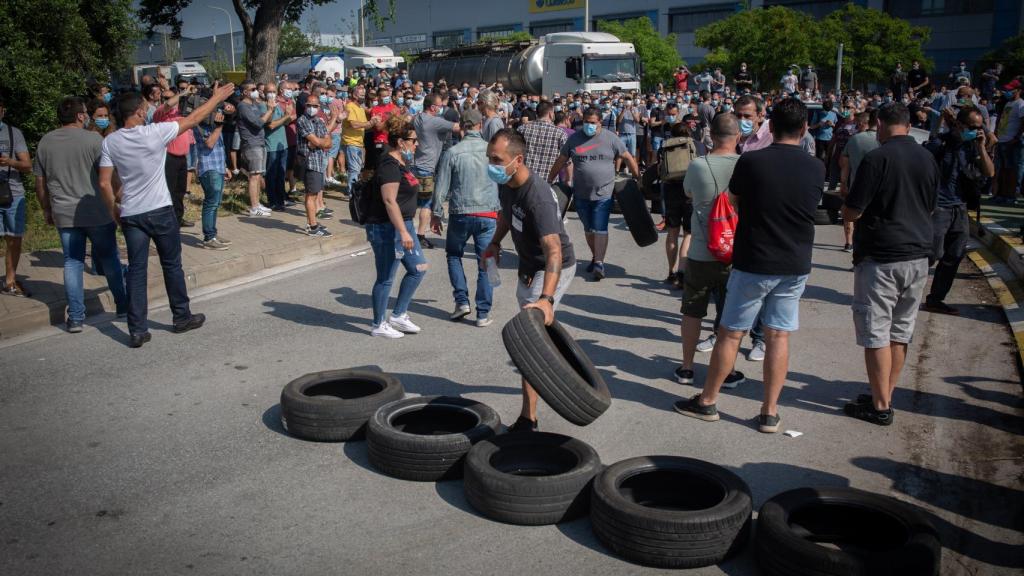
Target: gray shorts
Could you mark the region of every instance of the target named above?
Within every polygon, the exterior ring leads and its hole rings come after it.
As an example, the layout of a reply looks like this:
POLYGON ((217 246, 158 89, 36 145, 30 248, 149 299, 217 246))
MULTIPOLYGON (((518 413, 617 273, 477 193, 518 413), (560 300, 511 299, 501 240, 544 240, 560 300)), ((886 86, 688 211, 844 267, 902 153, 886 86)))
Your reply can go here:
POLYGON ((241 150, 242 159, 247 171, 251 175, 264 174, 266 171, 266 157, 267 155, 265 147, 248 147, 241 150))
POLYGON ((318 194, 323 190, 324 184, 324 174, 322 173, 307 169, 303 177, 304 189, 304 194, 314 195, 318 194))
MULTIPOLYGON (((517 280, 517 285, 516 296, 520 309, 527 304, 535 302, 539 299, 543 289, 544 279, 544 271, 542 270, 537 272, 534 276, 530 286, 526 286, 521 280, 517 280)), ((553 296, 555 302, 552 308, 557 309, 562 298, 567 291, 575 274, 576 268, 575 264, 561 270, 555 293, 553 296)))
POLYGON ((857 343, 861 347, 874 349, 887 347, 891 342, 909 344, 912 340, 917 314, 928 275, 928 258, 922 258, 917 260, 887 263, 881 263, 865 260, 856 265, 854 273, 854 294, 852 307, 857 343))

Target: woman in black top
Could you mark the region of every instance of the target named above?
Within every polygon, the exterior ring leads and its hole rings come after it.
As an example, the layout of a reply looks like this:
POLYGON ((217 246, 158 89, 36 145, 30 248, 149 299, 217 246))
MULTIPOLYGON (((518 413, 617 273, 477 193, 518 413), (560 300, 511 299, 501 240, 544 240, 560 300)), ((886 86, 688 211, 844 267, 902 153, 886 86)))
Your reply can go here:
POLYGON ((417 239, 413 221, 416 210, 420 184, 410 170, 418 140, 412 124, 403 116, 393 115, 386 123, 389 149, 378 161, 375 176, 379 194, 372 198, 366 225, 367 238, 373 249, 377 275, 372 289, 373 317, 372 335, 390 338, 401 338, 405 333, 416 334, 421 329, 409 319, 408 308, 415 292, 427 269, 427 263, 417 239), (400 263, 406 270, 390 320, 385 318, 392 285, 400 263))

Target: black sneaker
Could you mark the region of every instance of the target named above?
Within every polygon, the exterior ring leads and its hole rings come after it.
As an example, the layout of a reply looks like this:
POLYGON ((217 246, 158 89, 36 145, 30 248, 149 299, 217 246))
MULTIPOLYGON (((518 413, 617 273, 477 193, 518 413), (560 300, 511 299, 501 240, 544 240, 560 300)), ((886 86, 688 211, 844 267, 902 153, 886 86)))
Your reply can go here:
POLYGON ((700 404, 700 395, 698 394, 689 399, 676 401, 674 404, 674 408, 678 413, 709 422, 713 422, 719 420, 719 415, 715 405, 709 405, 705 406, 700 404))
POLYGON ((417 237, 422 248, 429 249, 433 249, 434 245, 423 235, 418 235, 417 237))
POLYGON ((132 348, 139 348, 151 340, 151 335, 148 331, 143 333, 131 334, 130 337, 130 341, 129 346, 132 348))
POLYGON ((589 273, 593 272, 596 262, 592 259, 588 265, 585 272, 589 273))
POLYGON ((693 384, 694 380, 694 371, 691 369, 686 369, 679 367, 674 372, 677 382, 685 385, 689 384, 693 384))
POLYGON ((851 253, 853 252, 853 248, 851 244, 844 244, 842 251, 846 253, 851 253))
POLYGON ((83 321, 77 321, 67 320, 66 324, 66 328, 67 332, 72 333, 81 333, 83 330, 83 321))
POLYGON ((513 424, 512 426, 508 427, 508 433, 527 432, 538 432, 538 421, 529 419, 521 415, 513 424))
POLYGON ((844 407, 844 412, 849 416, 869 422, 877 425, 888 426, 892 424, 894 417, 894 413, 891 408, 883 411, 876 410, 872 404, 848 403, 844 407))
POLYGON ((605 268, 603 262, 595 262, 592 274, 595 281, 600 281, 606 277, 605 272, 605 268))
POLYGON ((675 284, 677 281, 677 276, 675 272, 670 272, 669 275, 662 281, 666 284, 675 284))
POLYGON ((200 328, 205 323, 205 315, 200 313, 198 314, 192 314, 189 319, 182 323, 175 323, 172 330, 176 333, 181 333, 200 328))
POLYGON ((870 394, 859 394, 854 401, 854 403, 859 404, 866 404, 873 405, 873 396, 870 394))
POLYGON ((745 377, 743 373, 739 371, 734 371, 727 376, 722 385, 722 388, 729 389, 735 388, 745 381, 745 377))
POLYGON ((959 310, 941 301, 934 302, 926 301, 921 307, 922 310, 934 313, 959 316, 960 314, 959 310))
POLYGON ((758 417, 759 431, 763 433, 777 433, 778 431, 781 420, 778 414, 772 415, 760 414, 758 417))

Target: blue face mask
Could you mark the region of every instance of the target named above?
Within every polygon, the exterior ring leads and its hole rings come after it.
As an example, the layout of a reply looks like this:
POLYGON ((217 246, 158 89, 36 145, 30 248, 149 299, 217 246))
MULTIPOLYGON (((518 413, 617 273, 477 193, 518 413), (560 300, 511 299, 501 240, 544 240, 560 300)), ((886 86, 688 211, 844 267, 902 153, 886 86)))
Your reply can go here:
POLYGON ((325 95, 320 95, 319 99, 322 104, 328 104, 332 101, 330 97, 325 95))
POLYGON ((589 137, 593 137, 597 132, 597 125, 590 123, 585 123, 583 126, 583 132, 589 137))
POLYGON ((382 103, 385 105, 389 104, 391 102, 391 98, 389 97, 383 97, 382 99, 382 103))
POLYGON ((670 123, 675 123, 676 119, 676 115, 666 115, 666 122, 670 123))
POLYGON ((502 185, 510 181, 512 176, 506 172, 507 166, 511 165, 511 163, 505 166, 490 164, 488 166, 488 177, 497 184, 502 185))
POLYGON ((99 129, 104 130, 108 128, 110 124, 109 118, 100 118, 95 120, 95 124, 99 129))
POLYGON ((750 135, 753 131, 754 125, 752 120, 746 119, 739 119, 739 125, 742 135, 750 135))
POLYGON ((963 142, 970 142, 974 140, 978 137, 978 130, 965 130, 961 131, 960 135, 963 142))
POLYGON ((1008 100, 1013 100, 1014 98, 1013 91, 1004 91, 1004 97, 1008 100))
POLYGON ((559 106, 554 106, 554 110, 557 112, 563 111, 562 110, 562 106, 558 105, 559 106))
POLYGON ((341 92, 338 96, 342 99, 348 99, 349 95, 347 92, 341 92))
POLYGON ((104 94, 103 97, 103 102, 108 103, 112 100, 113 94, 108 92, 109 93, 104 94))
POLYGON ((396 102, 398 106, 400 106, 404 105, 404 98, 398 98, 396 102))
POLYGON ((414 159, 414 152, 403 150, 401 153, 403 159, 406 164, 411 164, 414 159))

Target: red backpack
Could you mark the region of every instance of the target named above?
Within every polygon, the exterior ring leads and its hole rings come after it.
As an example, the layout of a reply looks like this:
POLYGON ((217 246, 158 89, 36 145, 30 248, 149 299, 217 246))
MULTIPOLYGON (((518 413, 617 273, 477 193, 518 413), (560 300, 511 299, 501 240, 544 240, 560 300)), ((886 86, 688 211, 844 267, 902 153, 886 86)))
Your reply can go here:
POLYGON ((705 160, 711 173, 718 194, 712 203, 707 224, 707 248, 715 259, 725 264, 731 264, 733 255, 733 248, 738 221, 738 216, 729 199, 727 192, 720 189, 709 162, 705 155, 705 160))

